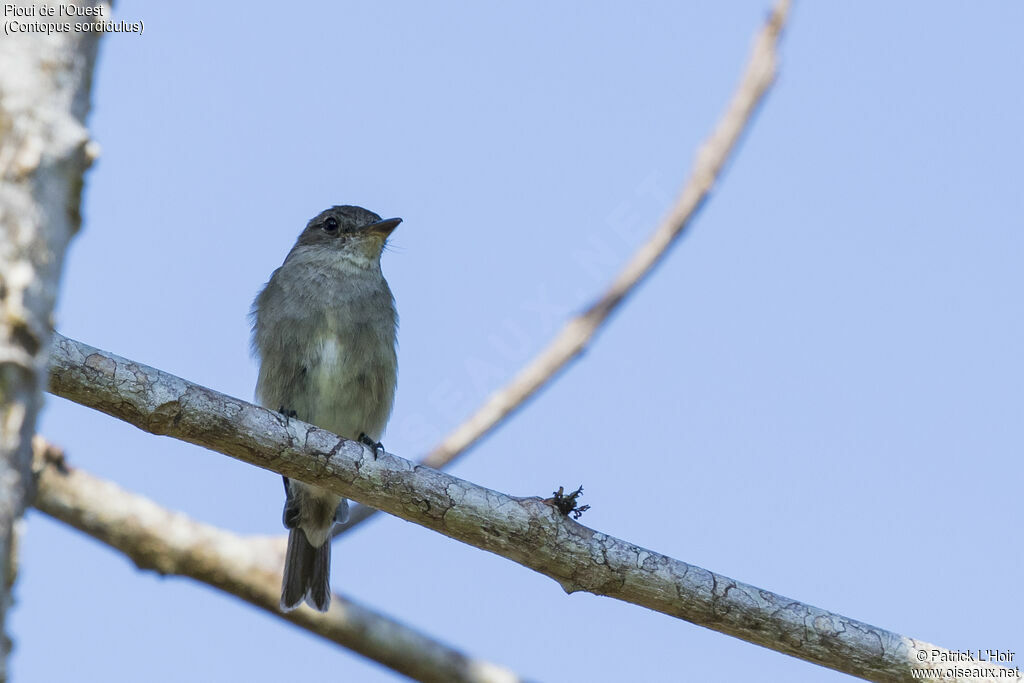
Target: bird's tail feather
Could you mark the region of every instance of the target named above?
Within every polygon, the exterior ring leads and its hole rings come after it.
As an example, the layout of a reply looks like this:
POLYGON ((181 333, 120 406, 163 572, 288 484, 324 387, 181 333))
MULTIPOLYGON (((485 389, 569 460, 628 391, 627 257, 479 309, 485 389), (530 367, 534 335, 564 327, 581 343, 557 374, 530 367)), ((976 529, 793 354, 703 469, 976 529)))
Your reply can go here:
POLYGON ((282 610, 289 611, 297 607, 304 601, 311 607, 325 613, 330 605, 331 594, 329 582, 331 549, 329 539, 318 548, 310 544, 301 528, 290 529, 284 569, 280 606, 282 610))

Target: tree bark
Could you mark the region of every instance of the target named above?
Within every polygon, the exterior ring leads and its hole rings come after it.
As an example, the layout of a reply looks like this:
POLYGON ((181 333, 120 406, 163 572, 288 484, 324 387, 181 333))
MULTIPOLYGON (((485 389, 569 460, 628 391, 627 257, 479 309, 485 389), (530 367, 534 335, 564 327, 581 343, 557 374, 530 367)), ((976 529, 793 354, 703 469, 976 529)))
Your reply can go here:
MULTIPOLYGON (((373 449, 318 428, 56 334, 52 358, 50 390, 57 395, 119 418, 153 434, 171 436, 331 491, 519 563, 556 580, 567 592, 585 591, 619 599, 698 624, 786 654, 872 681, 910 681, 912 668, 922 665, 919 653, 948 652, 943 649, 725 577, 582 526, 537 497, 512 497, 387 453, 378 456, 373 449)), ((983 664, 963 663, 961 669, 1000 668, 983 664)))
MULTIPOLYGON (((99 33, 14 33, 0 38, 0 213, 0 588, 0 680, 6 680, 6 660, 11 645, 4 626, 17 567, 15 528, 32 496, 31 442, 45 384, 52 329, 52 317, 67 243, 80 226, 80 201, 84 174, 94 155, 84 123, 88 111, 92 75, 99 33)), ((56 2, 13 3, 17 8, 56 6, 56 2)))

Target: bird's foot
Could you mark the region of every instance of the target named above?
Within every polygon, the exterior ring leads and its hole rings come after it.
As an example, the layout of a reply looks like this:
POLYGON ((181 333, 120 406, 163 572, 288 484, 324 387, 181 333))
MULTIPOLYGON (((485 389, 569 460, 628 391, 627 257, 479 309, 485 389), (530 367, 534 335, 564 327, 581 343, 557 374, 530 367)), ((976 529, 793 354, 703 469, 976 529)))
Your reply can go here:
POLYGON ((373 448, 374 452, 374 460, 381 454, 385 452, 383 444, 379 441, 375 441, 364 433, 361 433, 358 439, 358 441, 373 448))

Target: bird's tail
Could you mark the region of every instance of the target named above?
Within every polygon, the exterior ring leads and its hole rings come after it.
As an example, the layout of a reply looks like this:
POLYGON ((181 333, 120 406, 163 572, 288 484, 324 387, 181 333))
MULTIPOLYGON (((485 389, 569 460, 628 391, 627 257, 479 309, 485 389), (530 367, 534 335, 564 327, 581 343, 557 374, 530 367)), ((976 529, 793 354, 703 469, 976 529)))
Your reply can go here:
POLYGON ((329 582, 331 549, 329 539, 318 547, 311 545, 301 528, 292 528, 289 533, 287 551, 284 568, 280 606, 282 610, 289 611, 299 606, 304 600, 310 607, 325 613, 330 605, 331 594, 329 582))

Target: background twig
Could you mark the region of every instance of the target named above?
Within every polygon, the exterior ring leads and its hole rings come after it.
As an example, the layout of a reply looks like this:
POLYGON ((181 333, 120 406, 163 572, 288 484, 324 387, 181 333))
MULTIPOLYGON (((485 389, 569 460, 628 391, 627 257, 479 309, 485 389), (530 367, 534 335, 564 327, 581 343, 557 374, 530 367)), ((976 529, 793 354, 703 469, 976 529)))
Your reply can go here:
MULTIPOLYGON (((789 9, 789 0, 780 0, 756 39, 743 76, 725 112, 711 135, 697 152, 689 178, 675 202, 647 241, 639 247, 603 294, 581 314, 569 320, 550 342, 505 386, 494 393, 469 417, 419 461, 432 468, 442 468, 466 452, 557 376, 562 369, 580 355, 617 308, 662 259, 688 226, 708 196, 731 153, 747 128, 752 116, 774 80, 777 68, 777 46, 789 9)), ((346 524, 336 528, 335 536, 367 520, 376 511, 362 506, 354 506, 346 524)))
POLYGON ((141 496, 124 491, 116 485, 65 464, 62 452, 37 437, 35 443, 38 494, 34 505, 43 512, 86 533, 128 556, 139 567, 167 575, 185 576, 230 593, 276 616, 376 661, 400 673, 422 681, 480 683, 513 683, 522 679, 503 667, 471 658, 434 639, 336 593, 329 612, 324 614, 303 608, 284 613, 278 609, 283 552, 276 538, 266 538, 263 544, 196 521, 180 513, 172 512, 141 496))

